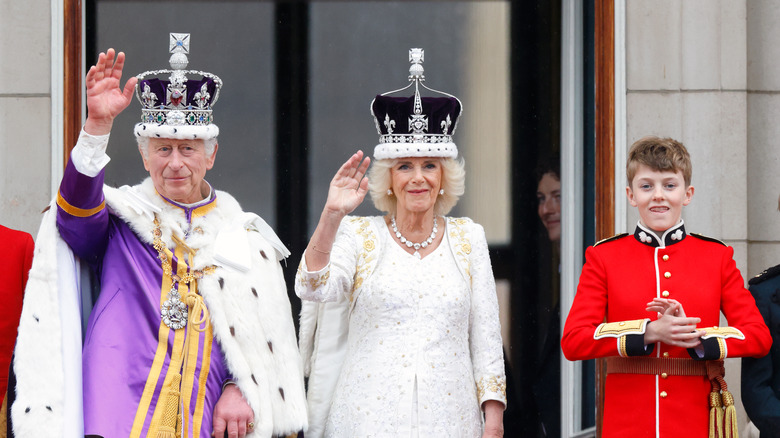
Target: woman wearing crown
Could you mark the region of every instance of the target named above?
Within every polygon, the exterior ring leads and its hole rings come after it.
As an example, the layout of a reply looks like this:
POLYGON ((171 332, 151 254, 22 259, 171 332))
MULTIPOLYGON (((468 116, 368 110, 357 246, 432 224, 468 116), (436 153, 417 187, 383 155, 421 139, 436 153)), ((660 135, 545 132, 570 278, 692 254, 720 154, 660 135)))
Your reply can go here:
MULTIPOLYGON (((309 376, 310 427, 306 437, 402 436, 499 437, 503 435, 502 417, 506 401, 502 346, 495 288, 484 231, 469 219, 445 217, 464 192, 464 165, 451 138, 462 106, 456 97, 421 98, 417 88, 413 97, 377 96, 371 106, 380 132, 380 144, 374 149, 374 165, 364 179, 371 160, 358 151, 343 164, 330 183, 328 197, 316 229, 302 258, 294 288, 300 297, 320 304, 304 303, 301 324, 301 346, 309 376), (375 206, 386 215, 373 217, 348 216, 370 191, 375 206)), ((418 75, 411 80, 418 86, 423 67, 417 63, 418 75)))

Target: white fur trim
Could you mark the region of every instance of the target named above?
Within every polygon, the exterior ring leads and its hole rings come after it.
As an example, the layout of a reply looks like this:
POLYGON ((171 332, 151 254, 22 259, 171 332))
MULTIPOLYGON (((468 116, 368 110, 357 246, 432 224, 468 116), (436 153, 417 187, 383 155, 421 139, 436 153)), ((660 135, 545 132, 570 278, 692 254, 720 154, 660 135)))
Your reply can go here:
POLYGON ((219 129, 216 124, 202 125, 182 125, 178 126, 164 125, 153 123, 137 123, 134 128, 134 133, 136 137, 162 138, 177 139, 198 139, 207 140, 215 138, 219 135, 219 129))
POLYGON ((449 142, 447 143, 385 143, 375 146, 374 155, 374 160, 387 159, 391 159, 411 157, 434 157, 457 158, 458 154, 457 146, 453 143, 449 142))
MULTIPOLYGON (((253 436, 287 435, 307 427, 305 393, 303 383, 303 365, 298 351, 290 305, 280 265, 275 257, 276 249, 260 232, 246 231, 251 257, 250 270, 245 273, 223 268, 199 281, 199 290, 203 296, 210 313, 215 335, 224 354, 227 365, 237 385, 254 411, 255 425, 253 436), (279 387, 285 392, 283 399, 279 387)), ((256 216, 244 213, 236 200, 226 192, 216 191, 218 207, 204 216, 193 218, 192 227, 203 229, 203 234, 191 233, 186 243, 198 251, 193 260, 193 268, 201 269, 214 263, 216 244, 215 237, 223 227, 235 222, 253 223, 256 216)), ((156 193, 150 177, 133 189, 136 196, 140 194, 161 211, 158 215, 164 242, 172 242, 172 230, 182 230, 186 224, 184 216, 156 193)), ((106 189, 106 199, 110 210, 129 224, 142 241, 152 243, 153 220, 146 214, 137 212, 138 205, 119 202, 115 195, 128 196, 113 189, 106 189)))
MULTIPOLYGON (((255 427, 251 437, 269 437, 273 435, 287 435, 307 428, 306 403, 303 384, 303 367, 297 347, 289 300, 280 265, 274 256, 275 248, 258 232, 247 231, 251 260, 250 272, 242 273, 222 268, 199 281, 199 288, 210 312, 215 335, 229 370, 254 412, 255 427)), ((75 266, 57 262, 56 246, 61 240, 56 232, 56 204, 52 204, 38 235, 33 264, 29 277, 20 324, 14 368, 17 375, 17 398, 11 410, 16 437, 83 437, 82 415, 64 406, 66 402, 81 409, 81 394, 69 394, 74 385, 81 387, 80 324, 64 324, 60 317, 60 306, 74 303, 78 292, 73 284, 70 292, 58 287, 58 268, 75 272, 75 266), (74 358, 63 344, 63 337, 71 340, 78 339, 78 357, 74 358), (76 429, 65 431, 64 426, 74 422, 76 429), (67 292, 72 296, 67 302, 59 297, 67 292), (68 370, 67 385, 64 370, 68 370)), ((139 239, 148 244, 152 242, 153 216, 149 210, 157 210, 164 241, 171 242, 172 229, 180 233, 186 221, 179 209, 170 205, 155 192, 150 178, 140 185, 120 190, 106 187, 104 191, 110 212, 126 221, 139 239)), ((191 233, 187 244, 198 250, 192 268, 200 269, 213 263, 215 237, 223 225, 244 215, 236 200, 225 192, 217 192, 218 206, 208 214, 193 219, 193 226, 203 230, 203 234, 191 233)))
POLYGON ((59 238, 56 225, 57 203, 52 202, 42 221, 36 241, 35 254, 26 289, 15 353, 14 371, 17 379, 16 393, 17 397, 11 411, 16 437, 42 436, 83 437, 82 385, 81 380, 81 346, 80 296, 78 288, 78 263, 63 240, 59 238), (51 388, 63 388, 52 392, 51 388))

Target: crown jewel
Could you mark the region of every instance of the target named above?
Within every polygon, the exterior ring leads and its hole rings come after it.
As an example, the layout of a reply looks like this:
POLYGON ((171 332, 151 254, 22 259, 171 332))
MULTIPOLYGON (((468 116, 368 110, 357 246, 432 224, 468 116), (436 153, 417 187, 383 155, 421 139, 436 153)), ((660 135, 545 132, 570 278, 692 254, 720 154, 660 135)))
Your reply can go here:
POLYGON ((212 107, 217 101, 223 83, 219 77, 210 73, 192 70, 185 70, 189 62, 187 56, 190 46, 190 34, 171 33, 169 48, 171 55, 169 59, 170 69, 148 71, 137 75, 139 80, 135 90, 138 99, 142 106, 141 122, 136 127, 135 132, 137 136, 204 139, 217 137, 218 129, 213 123, 212 107), (201 79, 188 79, 186 75, 200 75, 201 79), (169 74, 168 79, 150 77, 169 74))
POLYGON ((383 159, 416 156, 429 157, 457 157, 457 147, 452 140, 452 136, 457 126, 457 122, 462 111, 462 105, 457 97, 428 87, 423 83, 425 79, 423 63, 424 59, 424 49, 414 48, 409 50, 409 60, 411 64, 408 77, 410 84, 403 88, 376 96, 371 105, 371 109, 379 136, 379 144, 375 147, 374 159, 383 159), (390 94, 403 91, 414 85, 414 94, 409 97, 391 97, 390 94), (442 97, 421 97, 420 87, 444 96, 442 97))

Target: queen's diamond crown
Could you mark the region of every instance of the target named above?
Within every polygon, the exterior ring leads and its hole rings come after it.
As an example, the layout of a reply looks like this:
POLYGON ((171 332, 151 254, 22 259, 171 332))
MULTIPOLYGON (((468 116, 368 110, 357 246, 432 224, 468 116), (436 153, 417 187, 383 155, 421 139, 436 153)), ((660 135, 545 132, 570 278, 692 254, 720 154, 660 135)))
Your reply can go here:
POLYGON ((409 51, 409 85, 401 89, 380 94, 375 97, 371 105, 371 110, 379 136, 379 144, 375 147, 374 159, 380 159, 416 156, 447 157, 457 158, 457 148, 452 140, 463 107, 458 97, 428 87, 424 84, 425 78, 423 65, 424 59, 424 49, 412 47, 409 51), (414 95, 406 97, 393 97, 389 95, 403 91, 414 85, 414 95), (421 97, 420 87, 439 94, 439 97, 421 97))

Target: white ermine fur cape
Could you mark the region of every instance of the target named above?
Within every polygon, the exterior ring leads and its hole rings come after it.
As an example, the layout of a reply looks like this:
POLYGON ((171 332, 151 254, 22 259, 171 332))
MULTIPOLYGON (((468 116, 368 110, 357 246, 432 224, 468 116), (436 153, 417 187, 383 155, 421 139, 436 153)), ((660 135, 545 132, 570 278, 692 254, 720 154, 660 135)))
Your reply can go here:
MULTIPOLYGON (((217 191, 217 206, 206 215, 192 219, 192 228, 200 227, 204 233, 191 233, 187 240, 189 246, 197 251, 191 268, 200 269, 215 263, 219 269, 199 280, 198 288, 210 313, 215 335, 231 373, 254 412, 254 431, 247 436, 256 437, 286 435, 307 428, 307 420, 302 363, 297 347, 289 300, 279 261, 289 254, 268 225, 256 215, 243 212, 236 200, 226 193, 217 191)), ((83 437, 81 382, 81 301, 78 288, 78 263, 56 231, 56 203, 45 215, 37 239, 33 264, 26 289, 16 348, 14 368, 17 378, 17 397, 11 412, 16 437, 83 437)), ((137 186, 117 189, 105 187, 104 191, 109 212, 127 222, 140 241, 151 245, 154 215, 159 218, 164 243, 172 244, 172 230, 181 238, 187 222, 179 208, 171 206, 155 192, 151 179, 137 186)))

